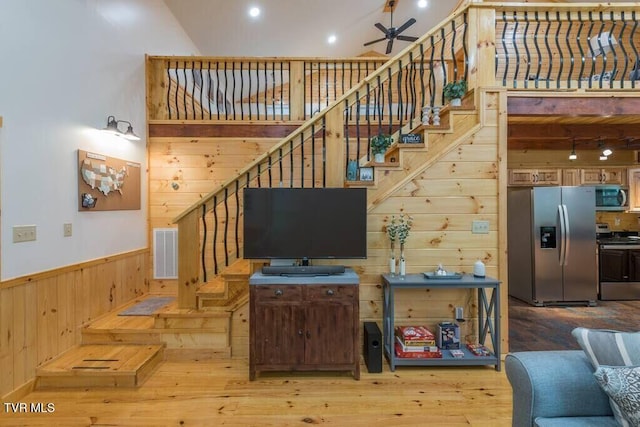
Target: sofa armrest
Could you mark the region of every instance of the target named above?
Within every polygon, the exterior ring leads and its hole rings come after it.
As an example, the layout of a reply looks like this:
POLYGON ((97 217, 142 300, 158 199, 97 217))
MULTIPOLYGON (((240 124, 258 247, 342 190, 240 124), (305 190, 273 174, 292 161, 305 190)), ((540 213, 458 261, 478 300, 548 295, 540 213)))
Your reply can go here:
POLYGON ((593 368, 582 350, 567 350, 563 351, 540 351, 518 352, 507 354, 505 361, 505 370, 513 390, 513 427, 531 426, 537 417, 603 416, 612 414, 608 397, 601 389, 593 375, 593 368))

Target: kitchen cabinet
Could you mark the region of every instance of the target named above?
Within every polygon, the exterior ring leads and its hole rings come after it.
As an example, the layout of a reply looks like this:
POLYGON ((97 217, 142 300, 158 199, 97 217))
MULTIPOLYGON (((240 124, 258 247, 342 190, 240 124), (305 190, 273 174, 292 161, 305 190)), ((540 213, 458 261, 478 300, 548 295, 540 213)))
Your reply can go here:
POLYGON ((346 273, 326 276, 272 276, 255 273, 250 279, 250 379, 254 380, 259 371, 299 371, 314 370, 351 371, 355 378, 359 380, 359 301, 358 276, 348 268, 346 273))
POLYGON ((640 168, 632 168, 628 170, 629 197, 629 211, 636 212, 640 212, 640 168))
POLYGON ((577 186, 581 184, 581 178, 580 174, 581 170, 579 169, 562 169, 562 186, 577 186))
POLYGON ((509 169, 509 185, 514 186, 550 185, 561 185, 561 169, 509 169))
POLYGON ((626 184, 626 170, 623 168, 595 168, 591 169, 581 169, 581 176, 580 181, 581 185, 615 184, 620 185, 626 184))

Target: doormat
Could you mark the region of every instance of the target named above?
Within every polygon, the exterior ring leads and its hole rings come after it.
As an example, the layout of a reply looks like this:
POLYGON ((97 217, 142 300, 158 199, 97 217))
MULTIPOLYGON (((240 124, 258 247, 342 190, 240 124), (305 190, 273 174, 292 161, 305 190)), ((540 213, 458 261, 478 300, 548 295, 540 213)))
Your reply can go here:
POLYGON ((141 316, 150 315, 154 314, 157 310, 163 306, 168 304, 175 300, 175 297, 150 297, 118 313, 118 316, 141 316))

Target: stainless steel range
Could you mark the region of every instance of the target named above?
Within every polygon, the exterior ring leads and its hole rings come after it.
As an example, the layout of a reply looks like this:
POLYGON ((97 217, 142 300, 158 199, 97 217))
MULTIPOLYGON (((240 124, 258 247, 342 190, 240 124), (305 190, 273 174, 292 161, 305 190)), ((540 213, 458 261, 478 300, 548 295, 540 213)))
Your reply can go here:
POLYGON ((598 224, 597 231, 599 270, 599 300, 640 300, 640 238, 637 232, 611 232, 605 224, 598 224))

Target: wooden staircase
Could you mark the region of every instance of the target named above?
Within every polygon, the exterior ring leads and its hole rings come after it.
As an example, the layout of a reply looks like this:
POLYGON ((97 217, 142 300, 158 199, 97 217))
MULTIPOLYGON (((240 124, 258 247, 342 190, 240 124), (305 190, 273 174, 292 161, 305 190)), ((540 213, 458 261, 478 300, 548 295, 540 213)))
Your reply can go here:
POLYGON ((249 263, 241 260, 212 282, 205 284, 198 292, 198 309, 179 309, 175 301, 162 308, 152 315, 134 316, 119 316, 118 313, 150 296, 140 297, 93 321, 81 330, 81 345, 72 348, 55 359, 39 367, 36 373, 36 388, 138 387, 151 374, 156 366, 164 360, 192 360, 218 358, 229 358, 232 354, 231 323, 235 311, 248 302, 249 263))

